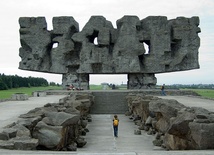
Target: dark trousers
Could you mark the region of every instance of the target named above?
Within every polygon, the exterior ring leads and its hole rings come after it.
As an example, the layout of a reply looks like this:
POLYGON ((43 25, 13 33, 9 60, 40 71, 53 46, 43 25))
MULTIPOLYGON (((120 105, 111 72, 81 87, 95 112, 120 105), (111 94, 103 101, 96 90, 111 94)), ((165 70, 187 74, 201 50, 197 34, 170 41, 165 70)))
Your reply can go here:
POLYGON ((118 137, 118 126, 113 126, 114 132, 114 136, 117 137, 118 137))
POLYGON ((166 96, 166 94, 164 90, 161 90, 161 94, 162 96, 166 96))

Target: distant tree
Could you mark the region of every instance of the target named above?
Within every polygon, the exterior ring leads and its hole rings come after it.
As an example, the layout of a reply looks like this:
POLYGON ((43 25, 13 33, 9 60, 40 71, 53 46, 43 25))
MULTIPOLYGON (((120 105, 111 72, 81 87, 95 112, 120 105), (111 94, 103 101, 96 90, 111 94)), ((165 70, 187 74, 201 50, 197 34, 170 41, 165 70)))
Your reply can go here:
POLYGON ((19 80, 17 75, 13 76, 11 76, 12 80, 12 88, 18 88, 19 86, 19 80))
POLYGON ((23 87, 28 87, 35 86, 33 87, 42 86, 48 86, 48 81, 46 79, 42 78, 37 78, 31 77, 31 76, 27 78, 28 77, 21 77, 17 75, 8 76, 3 74, 0 74, 1 82, 1 89, 7 89, 23 87))
POLYGON ((50 82, 50 86, 56 86, 56 83, 54 82, 50 82))
POLYGON ((5 84, 9 90, 10 89, 12 88, 12 81, 10 76, 6 76, 5 74, 2 74, 1 77, 3 83, 5 83, 5 84))
POLYGON ((8 89, 7 85, 3 82, 1 78, 0 79, 0 90, 7 90, 8 89))

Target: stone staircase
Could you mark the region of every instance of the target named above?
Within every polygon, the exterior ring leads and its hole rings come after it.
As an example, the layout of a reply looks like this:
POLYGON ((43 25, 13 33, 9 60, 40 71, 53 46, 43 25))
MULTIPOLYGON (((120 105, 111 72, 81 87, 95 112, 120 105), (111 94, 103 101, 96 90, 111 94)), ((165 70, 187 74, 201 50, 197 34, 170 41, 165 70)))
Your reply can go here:
POLYGON ((106 92, 99 91, 101 92, 96 91, 98 92, 93 92, 93 94, 95 97, 95 102, 91 109, 90 113, 93 114, 123 114, 128 110, 128 106, 125 98, 128 92, 123 92, 105 91, 106 92))

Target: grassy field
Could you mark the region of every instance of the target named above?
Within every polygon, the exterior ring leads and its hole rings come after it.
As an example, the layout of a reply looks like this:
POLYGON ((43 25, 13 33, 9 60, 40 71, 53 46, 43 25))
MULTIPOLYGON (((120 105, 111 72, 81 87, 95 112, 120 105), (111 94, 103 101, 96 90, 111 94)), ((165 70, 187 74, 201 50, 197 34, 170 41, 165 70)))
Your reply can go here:
POLYGON ((17 88, 6 90, 0 90, 0 99, 4 99, 11 98, 12 94, 19 93, 24 93, 29 95, 30 97, 32 94, 32 92, 36 91, 40 91, 54 89, 54 90, 58 89, 62 89, 62 87, 58 86, 50 86, 46 87, 34 87, 26 88, 28 87, 24 88, 26 87, 22 88, 17 88))
POLYGON ((102 90, 103 89, 102 85, 91 85, 89 86, 90 90, 102 90))
POLYGON ((204 97, 213 98, 214 98, 214 90, 212 89, 183 89, 186 90, 191 90, 195 92, 204 97))
MULTIPOLYGON (((90 85, 90 90, 103 90, 103 86, 101 85, 96 85, 92 84, 94 85, 90 85)), ((125 86, 115 86, 118 88, 116 89, 123 90, 128 88, 125 86)), ((112 89, 110 87, 106 86, 106 89, 112 89)))
MULTIPOLYGON (((19 93, 24 93, 29 95, 30 97, 32 94, 32 92, 36 91, 51 90, 49 89, 59 90, 63 88, 60 86, 49 86, 47 87, 37 87, 23 88, 19 88, 7 90, 0 90, 0 99, 4 99, 11 98, 12 94, 19 93)), ((204 97, 213 98, 214 100, 214 90, 212 89, 183 89, 186 90, 191 90, 195 92, 204 97)), ((102 90, 102 85, 90 85, 90 90, 102 90)), ((121 89, 127 89, 125 88, 118 88, 121 89)))

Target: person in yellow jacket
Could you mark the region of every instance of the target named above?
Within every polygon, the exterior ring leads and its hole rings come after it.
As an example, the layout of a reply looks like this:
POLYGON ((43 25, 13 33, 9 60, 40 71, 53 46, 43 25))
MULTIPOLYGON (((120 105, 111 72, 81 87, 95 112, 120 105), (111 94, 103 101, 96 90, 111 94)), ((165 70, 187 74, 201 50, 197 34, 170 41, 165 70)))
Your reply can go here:
POLYGON ((118 137, 118 130, 119 120, 117 115, 114 115, 113 123, 114 135, 116 137, 118 137))

